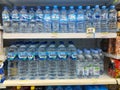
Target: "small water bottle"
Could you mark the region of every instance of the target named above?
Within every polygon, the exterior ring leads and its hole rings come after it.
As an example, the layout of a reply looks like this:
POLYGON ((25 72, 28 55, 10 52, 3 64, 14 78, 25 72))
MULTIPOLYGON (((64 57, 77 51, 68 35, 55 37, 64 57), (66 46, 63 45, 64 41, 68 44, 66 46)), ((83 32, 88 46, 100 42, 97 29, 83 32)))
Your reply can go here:
POLYGON ((55 79, 57 75, 57 63, 56 58, 57 60, 57 54, 55 42, 53 42, 55 41, 51 42, 47 49, 48 57, 48 78, 53 79, 55 79))
POLYGON ((18 11, 16 6, 14 6, 14 8, 11 14, 11 22, 12 20, 11 25, 11 29, 13 33, 18 32, 19 32, 19 11, 18 11))
POLYGON ((46 47, 47 49, 47 42, 41 42, 41 43, 38 49, 38 58, 39 56, 38 63, 38 67, 39 65, 38 70, 38 79, 46 79, 48 74, 47 68, 48 68, 47 54, 46 47))
POLYGON ((18 60, 19 58, 18 65, 18 71, 19 79, 22 79, 23 80, 28 78, 28 65, 27 54, 27 50, 26 43, 22 42, 21 42, 19 47, 18 48, 18 60))
POLYGON ((51 18, 52 18, 52 32, 59 32, 59 24, 60 14, 58 8, 57 4, 56 6, 55 4, 53 7, 51 18))
POLYGON ((72 41, 69 41, 68 48, 67 49, 68 53, 67 51, 68 55, 68 61, 67 59, 68 67, 68 78, 72 79, 76 78, 76 74, 77 76, 76 72, 76 68, 77 56, 77 50, 72 41))
POLYGON ((85 23, 84 10, 83 11, 82 6, 79 6, 77 10, 77 21, 76 26, 77 28, 77 32, 81 33, 85 32, 85 23))
POLYGON ((38 6, 35 14, 36 20, 36 28, 37 32, 44 32, 44 28, 43 17, 43 12, 40 7, 41 6, 38 6))
POLYGON ((28 14, 25 6, 22 6, 22 8, 20 12, 20 28, 19 32, 22 33, 28 32, 28 14))
POLYGON ((107 10, 106 6, 102 6, 101 15, 101 32, 108 32, 108 8, 107 10))
POLYGON ((116 32, 117 30, 117 12, 114 5, 112 5, 111 7, 110 5, 109 16, 109 32, 116 32))
POLYGON ((37 31, 38 30, 34 27, 36 27, 35 14, 34 9, 32 8, 30 8, 28 15, 28 23, 29 21, 28 26, 28 31, 26 32, 31 33, 36 33, 37 31))
POLYGON ((57 78, 61 79, 65 79, 66 78, 67 70, 67 53, 66 48, 64 44, 64 42, 60 41, 60 44, 57 49, 58 60, 57 61, 57 69, 58 73, 57 71, 58 76, 57 74, 58 77, 57 78))
POLYGON ((67 11, 65 6, 64 5, 61 9, 60 14, 60 32, 65 33, 69 32, 68 31, 68 22, 67 11))
POLYGON ((93 25, 95 28, 97 33, 98 31, 100 34, 101 30, 101 11, 98 4, 97 6, 96 4, 93 16, 93 25))
POLYGON ((8 8, 9 7, 4 7, 4 9, 2 13, 2 17, 4 30, 6 33, 11 33, 12 32, 11 27, 11 25, 10 14, 8 8))
POLYGON ((76 14, 75 10, 73 6, 70 6, 68 13, 68 29, 70 33, 75 33, 76 31, 76 14))
POLYGON ((52 30, 51 18, 51 14, 50 7, 48 6, 46 6, 44 12, 44 28, 45 32, 50 33, 52 30))

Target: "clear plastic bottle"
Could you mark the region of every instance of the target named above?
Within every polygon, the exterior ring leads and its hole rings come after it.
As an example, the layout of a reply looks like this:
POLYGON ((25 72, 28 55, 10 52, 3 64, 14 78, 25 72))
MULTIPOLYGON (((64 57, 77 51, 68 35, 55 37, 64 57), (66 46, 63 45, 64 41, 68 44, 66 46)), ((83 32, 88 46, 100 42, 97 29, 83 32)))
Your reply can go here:
POLYGON ((66 48, 64 44, 64 42, 60 41, 60 43, 57 49, 58 60, 57 63, 57 72, 58 70, 57 75, 58 73, 57 78, 64 79, 66 78, 67 70, 67 53, 66 48))
POLYGON ((92 12, 90 8, 90 6, 86 6, 85 17, 85 27, 86 29, 85 30, 88 28, 92 27, 92 12))
POLYGON ((50 7, 48 6, 46 6, 44 12, 44 28, 45 32, 50 33, 52 30, 51 18, 51 14, 50 7))
POLYGON ((83 54, 83 51, 78 49, 77 51, 78 53, 77 57, 78 57, 76 65, 77 75, 78 78, 83 78, 84 76, 84 68, 85 58, 83 54))
POLYGON ((36 17, 35 15, 36 19, 36 28, 37 32, 46 32, 44 30, 43 17, 43 12, 40 7, 41 6, 38 6, 36 12, 36 17))
POLYGON ((29 71, 28 69, 29 79, 36 79, 37 77, 37 67, 38 69, 37 63, 38 63, 35 56, 36 56, 36 46, 34 42, 30 43, 27 49, 27 57, 28 61, 27 59, 28 63, 28 65, 29 71))
POLYGON ((9 7, 4 7, 4 9, 2 13, 2 17, 4 30, 6 33, 11 33, 12 32, 11 27, 11 25, 10 14, 8 8, 9 7))
POLYGON ((28 77, 28 66, 27 53, 27 48, 25 43, 23 42, 21 42, 19 47, 18 50, 18 61, 19 59, 18 64, 18 71, 19 79, 27 79, 28 77))
POLYGON ((109 32, 116 32, 117 30, 117 12, 114 5, 112 5, 111 7, 110 5, 109 16, 109 32))
POLYGON ((19 32, 19 11, 18 11, 16 6, 14 6, 14 8, 12 12, 11 13, 11 20, 12 18, 11 22, 12 20, 11 25, 11 29, 13 33, 18 32, 19 32))
POLYGON ((30 8, 28 16, 29 21, 28 19, 29 22, 28 27, 28 28, 27 32, 30 33, 34 33, 32 32, 36 33, 37 31, 38 30, 34 27, 36 27, 35 14, 34 9, 32 8, 30 8))
POLYGON ((84 53, 85 58, 84 69, 84 77, 87 78, 91 78, 93 75, 93 60, 90 50, 85 50, 84 53), (89 62, 89 63, 88 64, 88 62, 89 62))
POLYGON ((25 6, 22 6, 22 8, 20 12, 20 28, 19 32, 22 33, 24 33, 28 31, 28 14, 25 6))
POLYGON ((95 28, 97 33, 98 31, 100 34, 101 30, 101 8, 100 10, 99 5, 96 5, 95 8, 93 16, 93 25, 95 28))
POLYGON ((53 43, 52 41, 47 49, 48 57, 48 78, 53 79, 55 79, 57 75, 57 63, 56 58, 57 60, 57 54, 55 42, 53 40, 53 43))
POLYGON ((67 65, 68 63, 68 78, 72 78, 72 79, 76 78, 76 74, 77 76, 76 72, 76 68, 77 56, 77 50, 72 41, 69 41, 68 48, 67 47, 68 53, 67 51, 68 55, 68 58, 67 63, 68 61, 67 65))
POLYGON ((79 6, 77 10, 77 19, 76 17, 77 21, 76 25, 77 29, 77 32, 81 33, 85 32, 85 22, 84 9, 83 11, 82 6, 79 6))
POLYGON ((60 32, 65 33, 69 32, 68 31, 68 22, 67 11, 65 6, 64 5, 61 9, 60 14, 60 32))
POLYGON ((102 6, 101 13, 101 32, 108 32, 108 8, 107 10, 106 6, 102 6))
POLYGON ((16 58, 17 58, 17 48, 15 44, 11 45, 8 49, 7 53, 8 67, 8 79, 17 79, 18 77, 18 71, 17 73, 18 66, 18 62, 16 58))
POLYGON ((60 14, 58 8, 57 4, 56 6, 55 4, 53 7, 51 18, 52 18, 52 32, 59 32, 59 24, 60 14))
POLYGON ((48 66, 47 55, 46 49, 47 47, 47 42, 42 42, 39 47, 38 50, 38 58, 39 56, 38 65, 38 78, 41 79, 46 79, 47 78, 47 74, 48 74, 47 68, 50 68, 46 66, 48 66))
POLYGON ((70 33, 73 32, 71 33, 76 32, 76 14, 75 10, 73 6, 70 6, 68 13, 68 30, 70 33))

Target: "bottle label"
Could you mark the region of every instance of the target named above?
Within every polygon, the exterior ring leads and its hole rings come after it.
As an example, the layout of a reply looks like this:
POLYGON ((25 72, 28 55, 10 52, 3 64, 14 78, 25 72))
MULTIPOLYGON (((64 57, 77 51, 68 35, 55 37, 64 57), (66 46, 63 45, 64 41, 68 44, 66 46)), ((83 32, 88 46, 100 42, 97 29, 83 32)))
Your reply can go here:
POLYGON ((7 57, 9 60, 13 60, 15 58, 16 54, 17 53, 9 53, 8 51, 7 57))
POLYGON ((84 21, 84 15, 83 14, 79 14, 77 17, 77 20, 80 21, 84 21))
POLYGON ((73 52, 71 55, 72 60, 77 60, 77 52, 73 52))
POLYGON ((47 55, 46 52, 40 52, 38 53, 40 60, 46 60, 47 59, 47 55))
POLYGON ((95 75, 99 76, 100 74, 100 67, 96 66, 95 66, 93 70, 94 70, 94 75, 97 76, 95 75))
POLYGON ((28 21, 28 15, 26 14, 21 14, 20 19, 20 21, 28 21))
POLYGON ((2 17, 3 21, 10 21, 10 18, 8 14, 2 14, 2 17))
POLYGON ((73 14, 69 14, 71 15, 68 15, 69 20, 71 21, 75 21, 76 20, 76 16, 73 14))
POLYGON ((89 68, 90 67, 86 66, 84 68, 84 74, 85 76, 89 76, 89 68))
POLYGON ((65 52, 58 52, 58 56, 60 59, 64 59, 64 61, 67 57, 65 52))
POLYGON ((12 16, 12 21, 19 21, 19 15, 17 14, 12 14, 11 18, 12 16))
POLYGON ((35 21, 34 14, 33 15, 29 15, 29 21, 33 21, 34 22, 35 21))
POLYGON ((56 56, 56 52, 48 52, 48 55, 49 59, 54 59, 52 60, 56 59, 57 55, 56 56))
POLYGON ((27 52, 27 56, 29 60, 31 60, 35 58, 35 53, 31 52, 27 52))
POLYGON ((43 21, 43 14, 36 14, 36 21, 43 21))
POLYGON ((19 52, 18 58, 19 57, 21 59, 25 60, 27 57, 27 53, 25 52, 19 52))
POLYGON ((51 18, 49 14, 47 15, 48 14, 44 15, 44 20, 47 21, 51 21, 51 18))
POLYGON ((52 16, 52 20, 59 20, 59 15, 57 14, 53 14, 52 16))

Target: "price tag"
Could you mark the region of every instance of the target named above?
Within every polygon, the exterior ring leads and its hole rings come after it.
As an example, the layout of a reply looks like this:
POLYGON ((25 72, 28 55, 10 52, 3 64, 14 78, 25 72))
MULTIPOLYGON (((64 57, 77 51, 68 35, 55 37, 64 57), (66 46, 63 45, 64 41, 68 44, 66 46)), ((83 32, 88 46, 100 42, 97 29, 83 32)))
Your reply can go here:
POLYGON ((51 37, 55 37, 55 38, 59 35, 56 33, 52 33, 51 37))
POLYGON ((95 28, 94 28, 90 27, 92 28, 87 28, 86 33, 87 33, 87 37, 90 38, 96 37, 95 36, 95 28))

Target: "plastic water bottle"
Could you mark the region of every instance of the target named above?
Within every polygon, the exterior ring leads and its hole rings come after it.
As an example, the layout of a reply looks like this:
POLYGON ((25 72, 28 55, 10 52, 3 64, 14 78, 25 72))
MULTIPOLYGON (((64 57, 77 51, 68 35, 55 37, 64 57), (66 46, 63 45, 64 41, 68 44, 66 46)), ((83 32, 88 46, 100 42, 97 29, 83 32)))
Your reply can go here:
POLYGON ((57 49, 58 59, 57 63, 58 61, 57 66, 57 72, 58 70, 57 74, 58 72, 58 77, 56 78, 65 79, 66 78, 67 70, 67 53, 66 48, 64 44, 64 42, 60 41, 60 44, 57 49))
POLYGON ((99 52, 97 50, 93 50, 92 56, 93 58, 93 76, 95 77, 99 77, 100 75, 100 64, 97 62, 100 62, 101 58, 100 60, 99 52))
POLYGON ((39 56, 38 64, 39 68, 38 66, 38 78, 41 79, 46 79, 47 77, 47 72, 48 74, 47 69, 48 68, 50 67, 47 67, 48 65, 47 61, 48 63, 47 58, 47 54, 46 50, 47 46, 47 42, 42 42, 38 49, 38 58, 39 56))
POLYGON ((8 49, 7 57, 8 63, 8 79, 17 79, 18 77, 17 78, 18 74, 17 70, 18 66, 18 62, 16 58, 17 56, 17 49, 16 45, 12 44, 14 45, 11 45, 8 49), (14 72, 13 70, 14 68, 14 72))
POLYGON ((52 32, 59 32, 59 23, 60 15, 57 5, 54 5, 53 7, 52 14, 51 19, 52 17, 52 32))
POLYGON ((60 14, 60 32, 64 33, 68 32, 68 23, 67 25, 68 22, 67 11, 65 6, 64 5, 61 9, 60 14))
POLYGON ((72 41, 69 41, 68 50, 67 48, 68 52, 68 62, 67 60, 68 64, 68 78, 76 78, 76 69, 77 55, 77 50, 72 41))
POLYGON ((93 76, 93 69, 92 60, 93 60, 90 50, 84 50, 85 61, 84 66, 84 76, 85 78, 89 78, 93 76), (89 62, 89 63, 88 64, 88 62, 89 62))
POLYGON ((108 32, 108 8, 107 10, 106 6, 102 6, 101 15, 101 32, 108 32))
POLYGON ((77 28, 77 32, 83 33, 84 31, 85 33, 85 27, 84 24, 85 26, 84 20, 85 22, 84 11, 82 8, 82 6, 79 6, 77 10, 77 22, 76 26, 77 28))
POLYGON ((2 17, 4 30, 6 33, 11 33, 12 32, 11 27, 10 14, 8 8, 9 7, 4 7, 4 9, 2 13, 2 17))
POLYGON ((20 47, 18 49, 18 60, 19 58, 18 65, 18 71, 19 79, 24 79, 28 78, 28 66, 27 53, 27 48, 24 42, 23 41, 20 45, 20 47))
POLYGON ((68 13, 68 28, 69 32, 76 32, 76 13, 73 6, 70 6, 68 13))
POLYGON ((43 19, 43 12, 40 7, 41 6, 38 6, 36 12, 36 28, 37 32, 44 32, 44 28, 43 19))
POLYGON ((51 18, 51 14, 50 7, 48 6, 46 6, 44 12, 44 28, 45 32, 51 32, 52 31, 51 18))
POLYGON ((77 58, 78 57, 76 65, 77 75, 78 78, 83 78, 84 76, 84 68, 85 58, 83 54, 83 51, 81 50, 76 51, 78 52, 77 58))
POLYGON ((36 34, 37 30, 35 27, 36 25, 35 17, 35 13, 33 8, 30 8, 30 10, 28 16, 29 22, 28 27, 28 31, 26 32, 30 33, 35 32, 36 34))
POLYGON ((19 32, 22 33, 28 32, 28 14, 25 6, 22 6, 22 8, 20 12, 20 28, 19 32))
POLYGON ((57 54, 55 42, 53 42, 55 41, 51 42, 47 50, 48 54, 48 78, 53 79, 55 79, 57 75, 57 63, 56 58, 57 60, 57 54))
POLYGON ((85 30, 88 28, 92 27, 92 12, 89 5, 88 7, 87 5, 85 13, 85 27, 86 29, 85 30))
POLYGON ((83 90, 81 86, 75 86, 74 85, 73 90, 83 90))
POLYGON ((28 61, 27 59, 28 63, 28 65, 29 71, 28 69, 29 79, 35 79, 37 76, 37 67, 38 69, 37 64, 38 63, 35 57, 36 55, 36 46, 34 42, 33 42, 31 43, 30 43, 27 49, 27 55, 28 61))
POLYGON ((98 4, 97 6, 96 4, 93 16, 93 26, 95 27, 96 31, 97 32, 101 32, 101 11, 98 4))
POLYGON ((110 5, 109 16, 109 29, 110 31, 108 32, 116 32, 117 28, 117 12, 114 5, 112 5, 111 7, 110 5))
POLYGON ((12 18, 11 22, 12 20, 11 26, 12 32, 19 32, 19 13, 16 6, 14 6, 14 8, 11 14, 11 20, 12 18))
POLYGON ((54 90, 64 90, 63 87, 59 86, 54 90))
POLYGON ((54 88, 50 86, 49 86, 45 89, 48 90, 54 90, 54 88))
POLYGON ((67 86, 66 88, 65 86, 65 90, 73 90, 71 86, 67 86))

